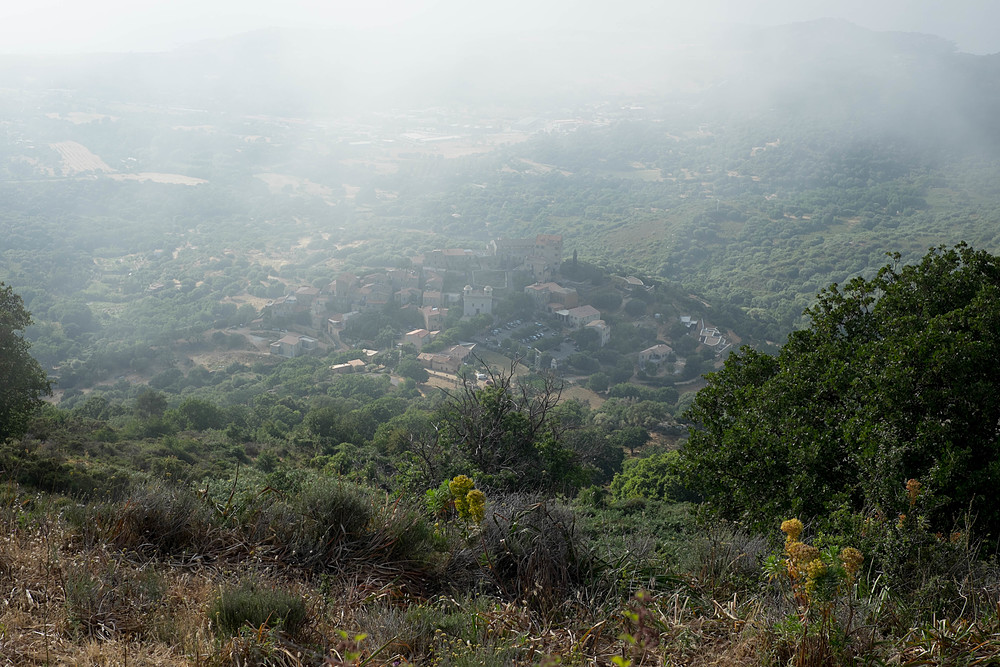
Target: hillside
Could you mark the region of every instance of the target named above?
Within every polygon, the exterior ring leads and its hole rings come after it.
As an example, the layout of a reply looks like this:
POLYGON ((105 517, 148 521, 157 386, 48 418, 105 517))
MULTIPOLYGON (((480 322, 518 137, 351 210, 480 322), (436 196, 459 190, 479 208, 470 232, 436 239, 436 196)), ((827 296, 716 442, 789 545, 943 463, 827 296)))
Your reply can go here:
POLYGON ((971 56, 930 35, 872 32, 844 22, 820 21, 762 29, 636 31, 621 49, 597 31, 480 37, 479 56, 465 56, 470 35, 384 35, 368 41, 346 32, 267 30, 156 53, 0 59, 0 386, 13 397, 0 410, 0 659, 4 664, 289 665, 721 665, 990 664, 998 660, 995 476, 1000 473, 995 333, 1000 325, 1000 56, 971 56), (43 404, 45 374, 56 392, 43 404))
MULTIPOLYGON (((313 69, 300 64, 316 41, 278 32, 255 33, 172 52, 17 62, 7 67, 3 149, 4 245, 0 277, 23 293, 39 325, 29 333, 49 367, 94 366, 83 383, 124 374, 133 356, 254 319, 251 314, 295 284, 325 284, 342 270, 396 265, 425 250, 462 244, 481 249, 494 237, 563 234, 566 248, 619 274, 643 273, 708 303, 713 321, 750 343, 781 342, 822 287, 858 274, 871 275, 891 250, 912 261, 931 246, 967 241, 985 249, 996 249, 996 57, 961 54, 929 36, 874 33, 843 23, 821 22, 723 35, 682 50, 637 36, 635 46, 659 72, 683 72, 702 85, 691 87, 646 78, 649 87, 620 96, 606 93, 557 104, 453 105, 448 91, 417 76, 410 82, 438 106, 351 115, 306 96, 331 88, 284 76, 285 57, 309 77, 368 76, 350 59, 320 60, 313 69), (182 296, 165 309, 154 285, 182 286, 182 296), (251 68, 255 82, 234 65, 268 59, 273 65, 251 68), (136 77, 156 74, 158 86, 143 85, 136 77), (691 67, 669 65, 682 55, 691 67)), ((606 64, 622 78, 649 72, 611 61, 606 64)), ((476 72, 482 88, 494 88, 489 72, 476 72)), ((517 75, 517 58, 503 75, 517 75)))
MULTIPOLYGON (((910 665, 997 660, 1000 638, 992 618, 997 584, 992 548, 1000 517, 988 495, 997 458, 996 322, 1000 320, 1000 258, 961 246, 929 252, 918 265, 887 264, 875 279, 830 288, 776 357, 746 349, 730 357, 690 403, 691 435, 678 451, 671 446, 665 408, 677 392, 623 383, 610 388, 597 410, 563 395, 554 377, 493 368, 483 384, 468 379, 447 391, 419 395, 413 382, 394 383, 379 373, 330 376, 322 358, 304 356, 269 369, 239 367, 166 378, 185 387, 133 394, 125 381, 68 409, 50 406, 0 415, 3 492, 0 573, 10 592, 0 613, 6 653, 23 663, 188 665, 610 664, 854 664, 873 660, 910 665), (197 382, 219 387, 217 395, 198 392, 197 382)), ((26 322, 2 325, 4 338, 26 322)))

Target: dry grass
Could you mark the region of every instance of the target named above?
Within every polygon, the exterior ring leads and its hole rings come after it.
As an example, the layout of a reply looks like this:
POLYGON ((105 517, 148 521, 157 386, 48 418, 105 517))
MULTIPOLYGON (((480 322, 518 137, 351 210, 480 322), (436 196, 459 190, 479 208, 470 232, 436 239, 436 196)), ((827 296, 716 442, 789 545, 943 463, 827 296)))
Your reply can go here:
POLYGON ((606 400, 591 390, 579 385, 568 385, 563 390, 561 396, 561 401, 572 400, 576 400, 582 403, 589 405, 591 409, 596 410, 600 408, 606 400))
MULTIPOLYGON (((253 664, 316 665, 347 655, 353 640, 344 640, 339 631, 370 635, 356 647, 372 666, 410 661, 416 664, 451 664, 470 655, 473 664, 539 664, 545 656, 585 656, 589 664, 610 664, 610 657, 621 653, 621 622, 583 599, 568 600, 562 614, 538 614, 516 600, 429 598, 413 594, 413 585, 397 570, 361 567, 316 576, 280 565, 272 559, 234 561, 193 556, 181 560, 167 550, 144 548, 132 504, 123 506, 120 521, 84 530, 64 520, 65 507, 25 506, 17 499, 4 511, 0 544, 0 591, 4 591, 0 616, 0 665, 242 665, 253 664), (221 590, 249 579, 302 596, 308 608, 306 627, 293 638, 260 627, 235 637, 218 637, 208 611, 221 590)), ((641 664, 655 664, 648 655, 641 664)))
POLYGON ((52 664, 63 665, 184 665, 197 655, 185 649, 204 644, 205 627, 201 606, 206 594, 215 588, 204 572, 197 577, 183 570, 166 568, 150 562, 133 563, 104 544, 86 548, 68 526, 55 516, 42 516, 35 524, 6 530, 0 543, 0 558, 5 565, 0 589, 4 593, 0 615, 0 653, 10 665, 52 664))
POLYGON ((396 584, 367 576, 365 572, 308 577, 284 569, 251 564, 216 567, 195 562, 174 566, 160 560, 134 560, 104 544, 86 547, 60 518, 49 515, 33 525, 12 527, 0 542, 4 598, 0 621, 0 665, 287 665, 356 664, 367 658, 369 665, 418 664, 547 664, 611 665, 616 655, 632 660, 632 665, 758 665, 772 642, 768 635, 771 621, 757 601, 736 599, 706 604, 684 592, 650 598, 611 608, 579 595, 566 597, 559 613, 533 611, 521 601, 472 596, 467 599, 414 597, 396 584), (265 586, 280 587, 307 600, 308 620, 305 629, 292 638, 264 628, 250 629, 235 637, 218 637, 208 612, 219 591, 249 577, 265 586), (74 582, 82 577, 116 586, 93 587, 89 605, 81 603, 74 582), (634 645, 622 639, 624 631, 640 639, 634 645), (360 653, 361 659, 347 659, 351 649, 360 653), (640 612, 630 621, 623 612, 640 612), (357 634, 367 634, 367 638, 355 643, 357 634))
MULTIPOLYGON (((380 501, 360 507, 361 495, 338 500, 326 492, 275 508, 275 516, 289 524, 298 521, 287 508, 308 508, 311 517, 332 517, 342 513, 372 512, 378 527, 336 567, 317 567, 292 551, 220 525, 209 530, 199 510, 161 492, 98 510, 40 496, 27 496, 11 485, 0 486, 0 666, 43 665, 123 666, 334 665, 611 665, 616 657, 638 665, 783 665, 809 651, 813 637, 801 639, 779 629, 781 621, 796 613, 794 604, 775 592, 737 583, 760 571, 759 555, 767 549, 752 536, 724 528, 705 531, 688 575, 675 589, 625 600, 629 588, 612 569, 596 574, 577 558, 584 548, 567 509, 519 498, 490 500, 500 515, 443 553, 435 573, 398 557, 415 549, 405 542, 413 519, 400 504, 380 501), (291 636, 262 623, 231 636, 213 625, 211 609, 221 592, 248 581, 305 602, 306 622, 291 636), (174 532, 161 529, 151 542, 150 526, 174 526, 174 532), (478 577, 458 576, 478 563, 478 577), (431 582, 443 573, 450 581, 431 582)), ((873 592, 850 612, 859 622, 837 621, 852 645, 836 654, 827 652, 801 664, 849 664, 871 656, 889 664, 991 664, 1000 659, 1000 622, 940 621, 894 639, 875 634, 873 621, 888 603, 873 592)), ((344 523, 334 535, 321 530, 324 520, 287 528, 281 539, 304 548, 324 543, 335 551, 362 528, 344 523)), ((279 524, 260 522, 268 535, 279 524)))

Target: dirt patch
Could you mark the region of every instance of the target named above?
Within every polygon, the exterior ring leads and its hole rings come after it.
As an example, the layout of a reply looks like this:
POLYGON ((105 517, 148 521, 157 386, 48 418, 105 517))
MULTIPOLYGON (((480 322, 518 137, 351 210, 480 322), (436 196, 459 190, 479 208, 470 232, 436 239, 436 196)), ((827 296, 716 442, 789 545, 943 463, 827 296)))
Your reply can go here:
MULTIPOLYGON (((502 373, 508 372, 511 365, 511 359, 494 351, 483 348, 477 346, 474 352, 486 365, 502 373)), ((515 377, 523 375, 529 372, 529 369, 522 364, 518 364, 514 370, 515 377)))
POLYGON ((259 311, 263 309, 271 300, 266 298, 253 296, 247 293, 243 293, 232 297, 227 297, 222 300, 223 303, 233 303, 239 306, 240 305, 249 304, 259 311))
POLYGON ((270 355, 261 351, 239 350, 230 351, 222 350, 214 350, 205 353, 190 355, 187 357, 196 365, 200 365, 211 371, 216 371, 223 370, 233 363, 236 362, 249 366, 264 357, 268 357, 270 355))
POLYGON ((209 183, 203 179, 177 174, 162 173, 156 172, 141 172, 136 174, 113 174, 111 178, 118 181, 124 181, 129 180, 141 182, 152 182, 168 184, 192 186, 209 183))
POLYGON ((591 390, 579 385, 571 385, 564 388, 561 395, 561 401, 576 400, 589 405, 593 409, 597 409, 601 407, 606 400, 591 390))
POLYGON ((428 381, 423 385, 437 389, 443 389, 447 391, 452 391, 456 389, 460 386, 460 382, 456 376, 438 371, 434 371, 428 370, 429 376, 428 381))

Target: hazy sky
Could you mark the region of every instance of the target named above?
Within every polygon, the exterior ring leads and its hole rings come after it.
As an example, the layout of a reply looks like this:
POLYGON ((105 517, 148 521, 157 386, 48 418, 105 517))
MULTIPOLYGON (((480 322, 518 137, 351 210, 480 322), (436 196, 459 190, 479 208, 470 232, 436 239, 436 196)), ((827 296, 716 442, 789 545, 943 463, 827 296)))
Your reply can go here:
POLYGON ((758 25, 772 25, 829 17, 845 19, 871 29, 921 32, 939 35, 955 42, 960 50, 978 54, 1000 52, 1000 0, 512 0, 487 2, 467 0, 0 0, 0 53, 69 53, 103 51, 156 51, 207 38, 222 37, 264 27, 336 27, 358 31, 391 29, 406 32, 456 34, 550 29, 557 27, 605 31, 668 28, 703 23, 725 22, 758 25))

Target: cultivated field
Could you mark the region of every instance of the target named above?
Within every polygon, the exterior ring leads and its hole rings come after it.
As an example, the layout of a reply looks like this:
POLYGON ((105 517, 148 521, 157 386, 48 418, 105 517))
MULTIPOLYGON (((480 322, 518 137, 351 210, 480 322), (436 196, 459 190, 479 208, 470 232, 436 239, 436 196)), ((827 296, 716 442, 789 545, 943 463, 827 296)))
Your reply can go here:
POLYGON ((72 175, 80 173, 94 171, 108 173, 114 173, 115 170, 108 165, 99 157, 93 153, 83 145, 73 141, 65 141, 48 145, 58 152, 62 161, 62 171, 64 175, 72 175))

